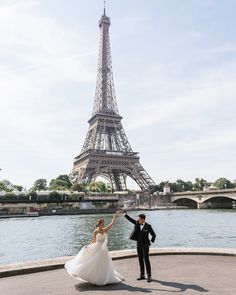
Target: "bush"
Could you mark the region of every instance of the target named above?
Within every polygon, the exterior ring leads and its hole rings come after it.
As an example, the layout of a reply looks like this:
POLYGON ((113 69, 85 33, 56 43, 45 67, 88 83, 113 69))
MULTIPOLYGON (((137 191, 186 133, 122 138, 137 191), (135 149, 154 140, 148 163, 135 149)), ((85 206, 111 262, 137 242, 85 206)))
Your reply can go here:
POLYGON ((52 201, 61 201, 62 200, 62 196, 57 192, 55 191, 53 191, 49 193, 49 200, 52 201))
POLYGON ((16 200, 17 198, 17 197, 14 193, 8 192, 5 194, 5 199, 8 200, 16 200))

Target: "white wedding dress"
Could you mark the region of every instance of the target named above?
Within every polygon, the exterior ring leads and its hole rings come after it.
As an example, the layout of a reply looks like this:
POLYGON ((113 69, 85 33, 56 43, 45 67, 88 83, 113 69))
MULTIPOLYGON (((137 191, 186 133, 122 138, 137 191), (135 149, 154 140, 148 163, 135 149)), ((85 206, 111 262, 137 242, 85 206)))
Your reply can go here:
POLYGON ((86 281, 92 284, 100 286, 108 284, 113 284, 121 282, 124 278, 117 272, 115 271, 107 246, 107 233, 98 233, 96 237, 96 242, 87 246, 84 246, 74 258, 68 261, 65 265, 67 272, 73 277, 79 280, 86 281))

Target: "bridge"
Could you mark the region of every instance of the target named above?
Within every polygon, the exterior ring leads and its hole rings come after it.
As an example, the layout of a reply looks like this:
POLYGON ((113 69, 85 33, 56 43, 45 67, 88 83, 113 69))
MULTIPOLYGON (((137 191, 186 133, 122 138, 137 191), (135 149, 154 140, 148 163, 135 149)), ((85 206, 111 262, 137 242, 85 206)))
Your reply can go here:
POLYGON ((236 208, 236 189, 221 189, 217 190, 195 191, 193 191, 173 193, 170 198, 172 203, 174 203, 181 206, 185 206, 195 208, 236 208))

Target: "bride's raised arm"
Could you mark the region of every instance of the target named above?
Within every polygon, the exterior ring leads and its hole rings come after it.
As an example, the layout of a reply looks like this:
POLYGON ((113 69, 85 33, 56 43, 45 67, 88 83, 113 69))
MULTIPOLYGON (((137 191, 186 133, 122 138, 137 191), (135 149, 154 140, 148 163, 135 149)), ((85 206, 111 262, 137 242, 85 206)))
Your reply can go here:
POLYGON ((112 227, 115 221, 115 219, 117 215, 119 212, 120 211, 116 211, 116 212, 113 217, 111 222, 108 226, 104 228, 104 232, 108 232, 112 227))

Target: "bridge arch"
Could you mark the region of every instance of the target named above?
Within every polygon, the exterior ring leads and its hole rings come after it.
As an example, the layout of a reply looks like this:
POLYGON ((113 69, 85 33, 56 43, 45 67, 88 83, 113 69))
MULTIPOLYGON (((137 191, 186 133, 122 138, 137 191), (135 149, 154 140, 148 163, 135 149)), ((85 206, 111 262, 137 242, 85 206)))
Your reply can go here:
POLYGON ((190 208, 198 208, 198 204, 197 201, 191 198, 185 197, 181 197, 174 199, 172 202, 179 206, 182 206, 190 208))
POLYGON ((202 204, 206 203, 208 204, 208 208, 221 208, 230 209, 235 207, 236 203, 236 197, 226 196, 221 195, 223 196, 218 195, 220 196, 212 196, 208 198, 206 198, 202 204))
POLYGON ((217 195, 213 196, 209 196, 209 197, 204 199, 204 202, 208 201, 208 200, 217 198, 228 199, 235 201, 236 201, 236 197, 232 196, 217 195))

